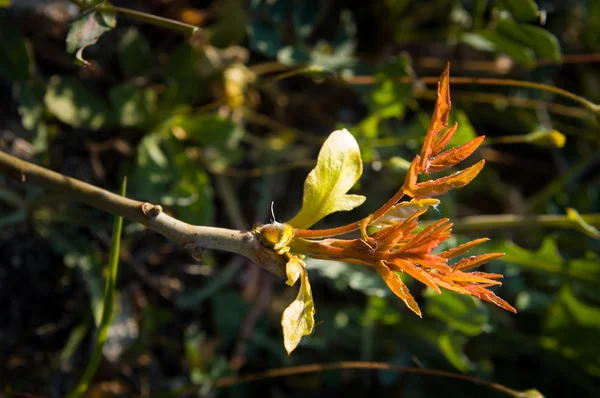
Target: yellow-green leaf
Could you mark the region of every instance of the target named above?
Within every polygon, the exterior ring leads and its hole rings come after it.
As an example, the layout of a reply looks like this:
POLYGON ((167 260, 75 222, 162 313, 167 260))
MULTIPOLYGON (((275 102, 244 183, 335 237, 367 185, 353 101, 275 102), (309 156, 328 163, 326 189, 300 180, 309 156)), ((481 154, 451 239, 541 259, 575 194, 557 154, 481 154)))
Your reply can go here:
POLYGON ((566 211, 568 219, 574 222, 578 229, 583 233, 591 237, 596 239, 600 239, 600 231, 596 228, 586 222, 576 210, 572 208, 567 208, 566 211))
POLYGON ((319 153, 316 167, 310 172, 304 184, 303 204, 299 213, 287 223, 296 228, 308 228, 326 216, 337 211, 348 211, 362 204, 366 198, 361 195, 352 195, 346 194, 358 180, 362 173, 362 161, 359 148, 355 138, 346 130, 346 129, 335 131, 330 135, 323 145, 319 153))
MULTIPOLYGON (((311 334, 314 326, 314 314, 315 312, 313 299, 307 271, 297 260, 296 262, 301 268, 300 272, 301 284, 297 297, 284 311, 282 317, 282 325, 285 348, 289 355, 299 344, 303 336, 311 334)), ((289 260, 288 267, 289 267, 293 260, 289 260)), ((291 267, 295 270, 295 264, 291 267)))

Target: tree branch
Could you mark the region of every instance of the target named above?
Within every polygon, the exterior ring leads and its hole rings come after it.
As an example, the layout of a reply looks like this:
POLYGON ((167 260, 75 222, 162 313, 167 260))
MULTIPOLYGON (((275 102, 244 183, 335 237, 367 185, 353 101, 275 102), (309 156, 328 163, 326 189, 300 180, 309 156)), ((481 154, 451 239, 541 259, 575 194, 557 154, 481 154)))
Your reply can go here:
POLYGON ((95 208, 142 224, 177 243, 183 247, 193 250, 201 248, 206 249, 217 249, 237 253, 245 256, 268 271, 280 277, 285 279, 285 260, 270 249, 263 246, 252 232, 213 227, 191 225, 170 216, 162 211, 161 206, 142 202, 120 196, 87 183, 63 175, 9 155, 0 151, 0 172, 23 182, 29 182, 54 192, 64 195, 66 199, 81 202, 95 208))

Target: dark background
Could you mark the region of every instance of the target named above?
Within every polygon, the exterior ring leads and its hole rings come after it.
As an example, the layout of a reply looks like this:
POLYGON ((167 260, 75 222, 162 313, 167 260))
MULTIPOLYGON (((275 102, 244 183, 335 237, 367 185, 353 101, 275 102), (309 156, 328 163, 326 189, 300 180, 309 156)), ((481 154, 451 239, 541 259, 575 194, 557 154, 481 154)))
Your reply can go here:
MULTIPOLYGON (((357 220, 382 205, 402 184, 407 165, 420 147, 432 110, 435 85, 399 83, 399 76, 438 76, 449 60, 452 76, 506 78, 545 83, 599 102, 600 1, 536 1, 543 16, 530 18, 524 1, 451 0, 317 1, 117 1, 113 4, 201 26, 201 32, 192 38, 162 27, 119 16, 115 27, 82 53, 89 66, 76 65, 65 43, 70 21, 79 14, 78 7, 67 2, 13 0, 13 7, 0 10, 0 150, 115 192, 125 174, 129 177, 128 197, 156 203, 188 223, 243 229, 269 221, 271 201, 278 221, 290 219, 301 206, 303 179, 314 164, 321 143, 335 128, 349 128, 361 146, 365 172, 353 192, 368 196, 366 204, 351 213, 336 213, 318 224, 325 227, 357 220), (283 73, 305 67, 305 71, 283 79, 283 73)), ((125 222, 117 290, 117 313, 89 397, 154 395, 197 384, 203 395, 291 397, 321 396, 460 397, 503 396, 497 391, 459 380, 390 371, 346 370, 287 377, 213 390, 209 382, 215 378, 301 364, 362 360, 460 372, 520 390, 536 388, 546 396, 599 396, 600 356, 600 265, 598 240, 577 231, 521 225, 507 230, 484 226, 468 232, 460 221, 452 245, 486 235, 493 239, 481 250, 506 252, 508 256, 484 266, 486 271, 504 273, 504 286, 495 291, 518 309, 517 316, 474 299, 445 292, 437 297, 415 282, 408 285, 425 312, 420 320, 389 292, 372 270, 337 262, 307 261, 316 305, 316 329, 290 357, 282 346, 280 316, 297 291, 243 258, 222 252, 206 252, 200 260, 153 232, 125 222)), ((61 398, 74 387, 90 357, 95 338, 94 315, 101 304, 113 217, 36 187, 0 176, 0 384, 6 397, 17 391, 61 398)), ((593 113, 572 101, 540 90, 472 84, 452 84, 453 118, 461 123, 455 145, 482 133, 491 139, 469 161, 487 159, 485 170, 469 186, 446 195, 433 218, 491 214, 564 214, 568 206, 584 214, 600 212, 598 177, 600 130, 593 113), (528 134, 555 130, 566 137, 564 148, 546 139, 505 144, 507 135, 526 141, 528 134)))

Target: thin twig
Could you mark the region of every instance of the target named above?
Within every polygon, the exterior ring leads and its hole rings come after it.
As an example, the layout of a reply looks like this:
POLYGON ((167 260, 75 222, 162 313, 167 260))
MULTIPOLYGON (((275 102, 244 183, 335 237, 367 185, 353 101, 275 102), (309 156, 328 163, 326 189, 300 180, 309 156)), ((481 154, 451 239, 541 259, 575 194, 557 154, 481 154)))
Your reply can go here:
POLYGON ((193 249, 198 248, 224 250, 244 255, 268 271, 282 278, 285 277, 285 260, 273 251, 264 247, 251 232, 213 227, 191 225, 170 216, 163 212, 161 206, 142 202, 123 197, 92 185, 60 174, 4 153, 0 151, 0 172, 23 182, 30 182, 41 187, 64 195, 65 200, 75 200, 111 214, 121 216, 131 221, 138 222, 174 241, 183 247, 193 249))
MULTIPOLYGON (((504 229, 517 228, 525 228, 529 229, 539 227, 555 228, 578 229, 578 224, 564 215, 542 215, 526 216, 514 214, 507 214, 503 215, 485 215, 465 217, 453 223, 453 232, 459 233, 463 233, 475 231, 504 229)), ((593 226, 600 226, 600 212, 599 213, 580 215, 584 222, 593 226)))
MULTIPOLYGON (((313 364, 273 369, 262 372, 249 374, 238 377, 225 377, 217 379, 212 385, 217 388, 240 384, 254 381, 287 376, 308 373, 314 373, 331 370, 344 369, 367 369, 390 370, 405 372, 416 373, 463 380, 487 387, 504 393, 510 396, 517 397, 522 396, 520 391, 514 390, 501 384, 465 375, 445 371, 387 364, 388 363, 358 361, 345 361, 336 363, 322 364, 313 364)), ((192 386, 187 392, 191 392, 197 390, 199 386, 192 386)))

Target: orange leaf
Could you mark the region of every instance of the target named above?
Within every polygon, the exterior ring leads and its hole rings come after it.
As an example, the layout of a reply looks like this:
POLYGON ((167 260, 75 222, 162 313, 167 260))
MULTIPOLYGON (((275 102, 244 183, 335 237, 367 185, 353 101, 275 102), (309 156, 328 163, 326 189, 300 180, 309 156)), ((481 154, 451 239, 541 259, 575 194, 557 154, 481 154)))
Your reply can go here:
POLYGON ((436 156, 431 158, 427 164, 426 173, 432 173, 441 171, 454 166, 468 157, 479 147, 486 136, 480 136, 462 145, 456 146, 436 156))
POLYGON ((455 248, 450 249, 443 252, 439 253, 439 256, 449 259, 457 256, 466 252, 470 250, 474 247, 489 240, 489 238, 481 238, 462 244, 455 248))
POLYGON ((458 126, 458 122, 455 122, 451 127, 447 129, 443 135, 433 144, 432 149, 432 155, 436 155, 442 151, 449 143, 457 130, 458 126))
POLYGON ((392 292, 402 299, 407 306, 420 317, 422 317, 422 315, 418 305, 410 293, 408 289, 401 279, 399 275, 393 272, 382 262, 375 263, 375 268, 392 292))
POLYGON ((402 189, 401 187, 403 193, 412 197, 411 193, 418 181, 419 166, 421 159, 420 155, 416 155, 411 164, 406 174, 404 183, 402 189))
POLYGON ((439 288, 436 284, 434 279, 423 269, 414 265, 412 262, 406 261, 398 258, 390 261, 390 265, 395 265, 398 271, 402 271, 406 273, 415 279, 436 291, 439 295, 441 292, 439 288))
POLYGON ((421 161, 420 168, 424 169, 427 161, 431 155, 434 142, 438 135, 447 125, 448 117, 451 106, 449 80, 449 72, 450 64, 448 63, 440 78, 438 84, 436 104, 431 121, 421 153, 421 161))
POLYGON ((480 283, 483 284, 502 285, 502 282, 491 279, 485 277, 485 273, 477 273, 479 274, 458 271, 447 274, 446 276, 454 282, 461 283, 463 284, 463 287, 468 288, 468 287, 464 285, 465 283, 476 284, 480 283), (479 275, 484 274, 484 277, 479 275))
POLYGON ((462 271, 480 266, 480 265, 497 258, 504 256, 504 253, 489 253, 481 255, 468 257, 469 258, 464 258, 460 260, 451 267, 455 270, 460 270, 462 271))
POLYGON ((497 296, 491 291, 487 289, 476 286, 472 286, 466 289, 469 290, 472 295, 478 298, 492 303, 504 309, 512 312, 517 313, 516 309, 499 297, 497 296))
POLYGON ((449 176, 443 177, 438 179, 416 184, 410 192, 406 192, 407 195, 419 199, 442 195, 447 193, 450 189, 464 186, 474 179, 484 166, 485 162, 486 161, 482 160, 474 165, 466 169, 460 171, 449 176))

